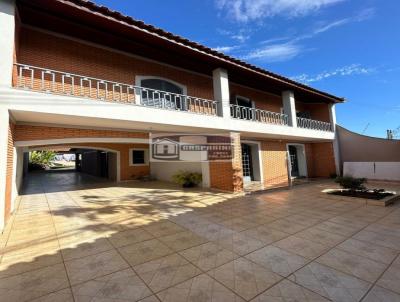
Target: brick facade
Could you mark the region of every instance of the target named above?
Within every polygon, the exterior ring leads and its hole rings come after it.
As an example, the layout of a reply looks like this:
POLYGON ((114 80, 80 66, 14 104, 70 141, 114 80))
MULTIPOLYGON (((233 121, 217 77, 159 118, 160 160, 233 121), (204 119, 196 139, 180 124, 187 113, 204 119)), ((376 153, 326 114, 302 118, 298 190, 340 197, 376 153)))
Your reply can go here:
POLYGON ((333 143, 329 142, 324 143, 312 143, 306 144, 306 150, 307 166, 309 177, 329 177, 336 174, 335 160, 334 155, 333 143))
POLYGON ((286 142, 266 141, 261 141, 261 148, 263 171, 264 186, 267 188, 287 186, 288 184, 288 176, 286 142))
POLYGON ((13 188, 12 181, 13 176, 14 154, 14 144, 15 130, 15 126, 11 121, 9 124, 8 134, 7 155, 6 175, 5 192, 5 218, 4 216, 5 222, 7 222, 11 213, 12 193, 12 186, 13 188))
POLYGON ((225 191, 234 192, 241 192, 243 189, 243 177, 242 164, 241 151, 240 134, 236 133, 232 133, 231 135, 233 151, 233 160, 225 162, 221 161, 211 161, 209 164, 210 187, 213 188, 225 191))
MULTIPOLYGON (((52 35, 31 29, 22 27, 20 31, 20 40, 17 61, 19 63, 92 77, 131 85, 135 83, 135 76, 154 76, 169 79, 179 83, 187 87, 187 94, 206 99, 213 99, 213 85, 211 77, 203 76, 188 72, 165 65, 137 58, 113 51, 93 46, 68 39, 52 35)), ((36 80, 36 85, 40 87, 40 74, 36 80)))

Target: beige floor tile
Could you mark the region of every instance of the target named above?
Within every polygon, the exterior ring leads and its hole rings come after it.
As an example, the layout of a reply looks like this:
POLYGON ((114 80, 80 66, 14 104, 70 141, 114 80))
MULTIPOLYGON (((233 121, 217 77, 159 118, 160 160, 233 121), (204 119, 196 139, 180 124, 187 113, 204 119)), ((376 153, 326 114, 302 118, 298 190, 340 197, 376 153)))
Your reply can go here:
POLYGON ((347 237, 351 236, 363 228, 355 225, 349 225, 331 222, 329 221, 325 221, 315 225, 315 228, 318 229, 329 232, 347 237))
POLYGON ((109 241, 111 242, 114 247, 121 247, 132 244, 142 242, 148 240, 153 239, 153 236, 151 234, 140 228, 136 228, 138 229, 126 230, 128 231, 119 232, 112 234, 108 237, 109 241))
POLYGON ((58 263, 62 263, 63 260, 60 253, 57 249, 54 252, 42 250, 40 251, 34 251, 30 253, 18 253, 10 252, 3 255, 0 265, 0 278, 16 275, 26 272, 35 270, 43 267, 50 266, 54 265, 58 263))
POLYGON ((345 302, 359 301, 370 287, 370 283, 340 272, 320 264, 313 262, 288 277, 290 280, 318 294, 334 301, 347 301, 345 302))
POLYGON ((18 302, 31 300, 62 289, 69 287, 67 276, 63 264, 59 264, 47 267, 17 275, 0 279, 0 297, 7 297, 7 302, 18 302))
POLYGON ((378 280, 377 285, 378 285, 387 289, 389 289, 399 294, 400 294, 400 264, 394 263, 385 271, 385 272, 382 277, 378 280))
POLYGON ((143 227, 144 231, 145 230, 157 238, 166 236, 174 234, 185 231, 185 229, 178 225, 170 221, 163 221, 159 222, 155 222, 143 227))
POLYGON ((370 242, 375 244, 394 249, 400 251, 400 241, 397 236, 394 236, 386 234, 380 234, 363 230, 353 236, 353 238, 358 240, 370 242))
POLYGON ((236 254, 242 256, 254 251, 266 245, 265 243, 250 236, 246 234, 242 233, 236 233, 231 235, 224 237, 214 242, 224 248, 231 251, 236 254))
POLYGON ((265 243, 266 244, 270 244, 276 241, 278 241, 289 236, 290 236, 290 234, 279 231, 269 227, 268 225, 263 225, 241 232, 244 234, 261 241, 265 243))
POLYGON ((329 248, 328 246, 312 241, 293 235, 274 243, 274 245, 278 247, 288 251, 299 255, 309 259, 313 259, 319 256, 328 250, 329 248))
POLYGON ((72 293, 70 288, 67 288, 62 290, 54 292, 36 299, 32 300, 32 302, 76 302, 73 298, 72 293))
POLYGON ((153 296, 150 296, 140 300, 139 302, 160 302, 160 301, 155 295, 151 295, 153 296))
MULTIPOLYGON (((378 221, 378 223, 375 223, 368 226, 364 229, 367 231, 378 233, 391 235, 396 236, 400 238, 400 228, 398 227, 389 226, 381 223, 389 220, 385 217, 382 221, 378 221)), ((396 218, 396 220, 400 220, 400 218, 396 218)))
POLYGON ((256 221, 252 220, 248 218, 242 217, 236 217, 236 218, 225 220, 219 223, 227 228, 231 229, 237 232, 238 232, 255 227, 256 226, 260 224, 256 221))
POLYGON ((243 298, 247 300, 254 298, 254 297, 267 289, 282 279, 282 277, 244 258, 240 258, 209 271, 208 274, 243 298))
POLYGON ((114 250, 110 250, 99 254, 87 256, 83 258, 76 259, 65 262, 66 269, 71 283, 73 285, 77 284, 108 274, 119 271, 128 267, 129 267, 128 263, 124 261, 118 253, 114 250))
POLYGON ((158 296, 162 302, 196 302, 200 301, 205 302, 244 302, 244 300, 228 289, 216 281, 205 274, 202 274, 170 288, 160 292, 158 296))
POLYGON ((312 302, 328 302, 329 300, 309 290, 290 281, 285 279, 266 291, 250 301, 253 302, 312 302))
POLYGON ((297 224, 287 220, 283 219, 279 219, 265 225, 276 230, 291 234, 294 234, 307 228, 308 227, 297 223, 297 224))
POLYGON ((374 286, 364 299, 361 301, 366 302, 400 302, 400 295, 393 292, 384 288, 378 286, 374 286))
POLYGON ((153 260, 173 253, 174 251, 157 239, 151 239, 153 240, 144 241, 139 243, 133 244, 119 248, 119 250, 122 255, 132 266, 153 260))
POLYGON ((361 256, 353 254, 337 249, 332 249, 317 259, 316 260, 317 262, 333 268, 345 273, 352 275, 366 281, 371 282, 375 282, 382 273, 386 269, 387 265, 380 262, 377 262, 361 256))
POLYGON ((159 238, 163 243, 175 251, 179 251, 195 246, 202 244, 208 241, 208 240, 190 231, 184 231, 186 232, 181 232, 176 234, 163 237, 159 238))
POLYGON ((244 218, 248 219, 255 222, 258 225, 266 224, 274 221, 278 219, 278 218, 271 216, 267 215, 266 212, 262 211, 258 211, 244 216, 244 218))
POLYGON ((168 256, 151 261, 135 266, 134 269, 137 273, 154 292, 158 292, 162 290, 187 280, 201 273, 201 271, 190 263, 184 258, 176 253, 168 256))
POLYGON ((390 264, 398 254, 398 251, 388 248, 371 243, 370 242, 362 241, 350 238, 337 246, 336 248, 349 252, 353 254, 361 256, 380 262, 387 264, 390 264))
POLYGON ((295 224, 300 224, 305 226, 310 227, 322 221, 320 220, 322 219, 314 217, 310 215, 294 214, 286 217, 285 216, 285 220, 287 220, 295 224))
POLYGON ((152 294, 148 287, 144 283, 134 272, 131 268, 124 270, 101 277, 89 281, 72 287, 72 291, 75 299, 75 301, 101 301, 105 300, 122 301, 137 301, 152 294))
POLYGON ((207 240, 214 241, 229 235, 231 235, 237 232, 222 225, 220 225, 215 223, 205 222, 207 223, 198 224, 194 226, 189 227, 189 230, 198 235, 207 239, 207 240))
POLYGON ((270 245, 251 253, 244 257, 262 266, 267 269, 285 277, 297 270, 309 262, 310 260, 295 254, 291 253, 279 248, 272 245, 270 245))
POLYGON ((227 250, 220 246, 212 242, 210 242, 179 252, 184 257, 189 261, 204 271, 207 271, 214 268, 222 265, 235 259, 239 257, 231 251, 227 250))
POLYGON ((347 238, 346 237, 332 233, 324 231, 314 227, 312 227, 305 230, 301 231, 296 234, 296 237, 298 237, 312 241, 318 243, 328 246, 334 246, 343 241, 347 238))
POLYGON ((104 238, 94 239, 92 242, 85 242, 77 244, 73 243, 66 245, 65 246, 61 245, 61 250, 64 260, 67 261, 73 259, 81 258, 114 249, 108 240, 104 238))

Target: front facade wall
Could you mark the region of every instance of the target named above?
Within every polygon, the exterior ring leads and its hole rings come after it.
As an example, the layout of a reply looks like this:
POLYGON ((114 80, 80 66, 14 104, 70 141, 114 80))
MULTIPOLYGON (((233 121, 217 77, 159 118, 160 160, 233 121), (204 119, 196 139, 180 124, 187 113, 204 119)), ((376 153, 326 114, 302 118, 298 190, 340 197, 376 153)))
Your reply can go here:
POLYGON ((333 143, 329 142, 324 143, 312 143, 306 144, 306 152, 308 176, 311 177, 330 177, 336 174, 335 160, 333 147, 333 143))
POLYGON ((135 80, 136 76, 151 76, 167 78, 187 87, 187 94, 206 99, 213 99, 213 86, 211 77, 203 76, 177 69, 164 65, 119 53, 60 37, 28 28, 21 28, 17 62, 24 64, 61 71, 128 84, 135 84, 135 80))
POLYGON ((8 136, 7 153, 6 179, 5 187, 5 209, 4 220, 6 224, 8 220, 12 210, 11 206, 12 202, 12 187, 14 159, 14 142, 15 130, 15 126, 11 121, 9 124, 8 136))
POLYGON ((241 152, 240 133, 231 133, 231 139, 233 151, 233 157, 231 161, 210 161, 209 165, 210 187, 216 189, 232 192, 241 192, 243 189, 243 180, 242 161, 241 152))
POLYGON ((261 144, 261 155, 262 159, 263 171, 264 186, 267 188, 287 186, 288 184, 288 176, 287 159, 286 142, 262 141, 261 144))
POLYGON ((230 84, 230 88, 231 102, 235 101, 236 96, 247 98, 254 103, 255 108, 264 110, 274 112, 280 113, 283 106, 281 97, 264 92, 249 88, 244 87, 240 85, 234 84, 230 84))

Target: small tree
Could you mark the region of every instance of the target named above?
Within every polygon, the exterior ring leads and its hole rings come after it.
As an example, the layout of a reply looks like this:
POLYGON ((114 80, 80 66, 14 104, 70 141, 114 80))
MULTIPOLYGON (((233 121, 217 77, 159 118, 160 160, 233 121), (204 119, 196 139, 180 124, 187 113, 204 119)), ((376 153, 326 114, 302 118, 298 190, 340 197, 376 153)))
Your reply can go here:
POLYGON ((355 178, 351 176, 346 175, 344 176, 338 176, 335 180, 335 182, 345 189, 348 189, 352 191, 361 190, 366 190, 366 188, 364 185, 365 182, 366 184, 366 178, 355 178))

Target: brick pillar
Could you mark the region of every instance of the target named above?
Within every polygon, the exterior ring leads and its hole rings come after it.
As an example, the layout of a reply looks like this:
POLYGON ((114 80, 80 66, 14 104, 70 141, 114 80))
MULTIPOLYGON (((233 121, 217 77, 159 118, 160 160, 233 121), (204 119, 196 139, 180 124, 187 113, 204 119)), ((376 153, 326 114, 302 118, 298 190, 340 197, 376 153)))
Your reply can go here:
POLYGON ((241 150, 240 133, 231 133, 230 135, 233 151, 233 156, 232 160, 226 161, 210 161, 209 165, 209 169, 210 187, 213 188, 225 191, 234 192, 239 192, 243 191, 243 176, 242 165, 241 150))

